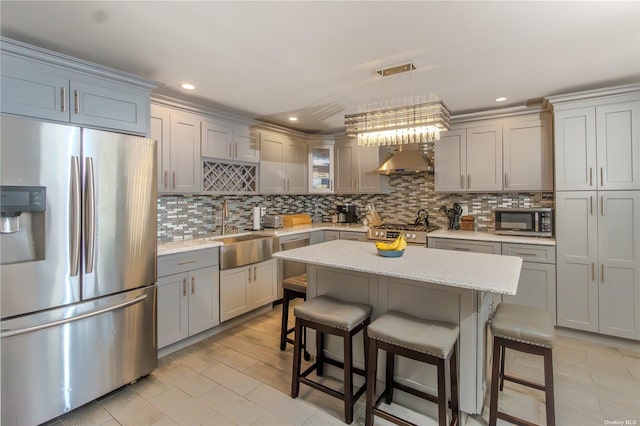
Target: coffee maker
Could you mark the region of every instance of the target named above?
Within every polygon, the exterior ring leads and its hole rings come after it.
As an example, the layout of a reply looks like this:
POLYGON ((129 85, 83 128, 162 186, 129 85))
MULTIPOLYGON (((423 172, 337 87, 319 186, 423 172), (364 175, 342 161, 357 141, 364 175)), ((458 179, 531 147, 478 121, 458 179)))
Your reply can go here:
POLYGON ((356 205, 350 204, 339 204, 335 207, 337 208, 338 223, 357 223, 358 219, 356 212, 356 205))

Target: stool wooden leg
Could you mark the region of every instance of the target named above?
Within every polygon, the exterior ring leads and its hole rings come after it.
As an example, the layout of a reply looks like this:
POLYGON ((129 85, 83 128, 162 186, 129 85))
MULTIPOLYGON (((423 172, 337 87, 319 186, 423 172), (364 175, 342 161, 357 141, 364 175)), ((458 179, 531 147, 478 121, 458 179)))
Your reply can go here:
POLYGON ((497 418, 498 399, 499 377, 501 350, 501 339, 494 336, 492 371, 490 405, 489 426, 496 426, 497 418))
POLYGON ((343 368, 344 376, 344 393, 345 415, 345 423, 350 424, 353 420, 353 377, 352 370, 353 362, 352 358, 353 354, 352 347, 352 336, 349 332, 345 332, 343 336, 344 344, 344 364, 343 368))
POLYGON ((452 419, 451 424, 459 424, 460 420, 459 401, 458 376, 457 356, 457 343, 454 343, 453 349, 450 360, 450 367, 451 401, 452 419))
POLYGON ((368 339, 368 349, 366 359, 367 359, 368 367, 366 368, 367 374, 366 407, 365 416, 365 426, 373 426, 373 407, 375 403, 376 378, 377 374, 377 354, 378 352, 376 340, 368 339))
POLYGON ((502 346, 501 353, 500 374, 500 382, 499 391, 503 391, 504 384, 505 364, 505 353, 506 349, 505 346, 502 346))
POLYGON ((302 330, 302 322, 300 318, 296 318, 295 327, 294 349, 293 360, 292 382, 291 395, 292 398, 297 398, 299 393, 300 381, 301 356, 302 336, 301 338, 302 330))
POLYGON ((386 354, 386 362, 385 385, 385 395, 384 399, 386 404, 391 404, 393 397, 393 384, 395 360, 395 354, 387 351, 386 354))
POLYGON ((546 414, 546 420, 547 426, 555 426, 555 413, 554 390, 552 356, 552 349, 550 348, 545 350, 543 355, 544 359, 545 392, 546 414))
POLYGON ((445 377, 446 379, 445 368, 445 360, 438 357, 437 364, 438 398, 438 422, 439 426, 447 426, 447 407, 446 386, 445 377))
POLYGON ((324 334, 316 330, 316 373, 319 378, 323 375, 324 353, 323 349, 324 347, 324 334))
POLYGON ((289 290, 285 288, 283 296, 282 313, 281 331, 280 342, 280 350, 284 351, 286 347, 286 342, 288 326, 289 302, 289 290))

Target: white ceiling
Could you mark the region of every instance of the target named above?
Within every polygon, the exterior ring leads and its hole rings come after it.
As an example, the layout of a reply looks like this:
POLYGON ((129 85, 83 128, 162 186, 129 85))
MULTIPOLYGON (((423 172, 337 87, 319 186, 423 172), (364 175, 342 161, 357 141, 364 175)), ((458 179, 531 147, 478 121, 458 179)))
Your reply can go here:
POLYGON ((156 80, 162 85, 155 92, 216 106, 254 118, 309 132, 330 133, 343 128, 344 114, 355 113, 360 104, 430 92, 437 94, 455 114, 522 104, 540 97, 574 91, 640 81, 640 1, 539 2, 460 2, 452 1, 376 2, 354 1, 314 2, 235 2, 96 1, 0 1, 1 35, 156 80), (380 80, 374 70, 411 61, 418 70, 380 80), (184 81, 193 83, 197 90, 189 93, 177 86, 184 81), (300 117, 295 125, 286 120, 291 114, 300 117), (494 99, 500 96, 509 98, 500 105, 494 99))

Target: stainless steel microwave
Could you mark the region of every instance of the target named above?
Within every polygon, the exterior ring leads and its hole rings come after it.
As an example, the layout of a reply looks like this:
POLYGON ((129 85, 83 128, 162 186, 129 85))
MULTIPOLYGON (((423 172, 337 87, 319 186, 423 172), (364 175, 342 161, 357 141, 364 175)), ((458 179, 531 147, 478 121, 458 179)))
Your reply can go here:
POLYGON ((495 209, 495 230, 497 234, 525 236, 548 237, 552 237, 554 225, 553 222, 553 209, 549 208, 506 208, 504 209, 495 209))

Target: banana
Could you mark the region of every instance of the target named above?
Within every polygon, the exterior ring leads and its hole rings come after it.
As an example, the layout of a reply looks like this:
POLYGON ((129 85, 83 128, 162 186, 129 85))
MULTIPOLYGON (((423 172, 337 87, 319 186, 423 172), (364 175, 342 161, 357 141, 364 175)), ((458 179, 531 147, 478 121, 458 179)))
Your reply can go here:
POLYGON ((394 250, 392 251, 400 250, 404 250, 406 247, 406 240, 404 234, 400 234, 394 241, 390 243, 380 242, 381 241, 376 242, 376 247, 381 250, 394 250))

